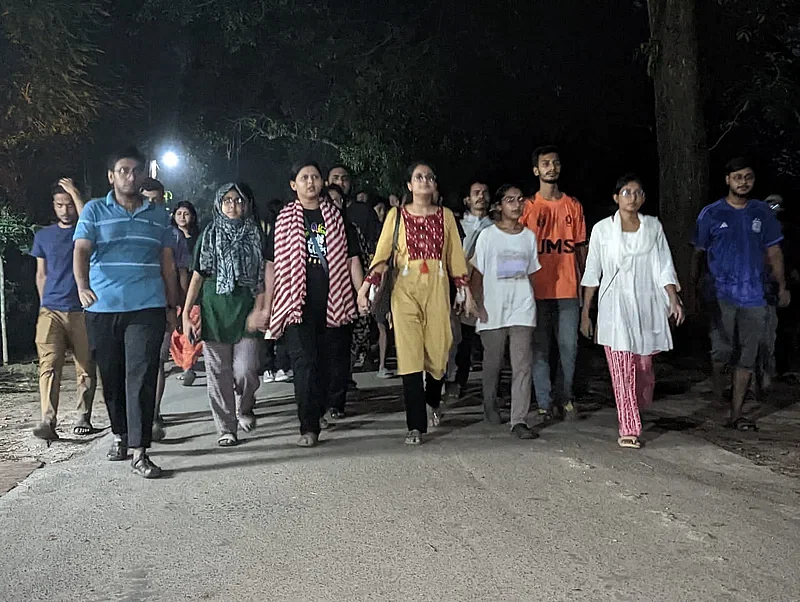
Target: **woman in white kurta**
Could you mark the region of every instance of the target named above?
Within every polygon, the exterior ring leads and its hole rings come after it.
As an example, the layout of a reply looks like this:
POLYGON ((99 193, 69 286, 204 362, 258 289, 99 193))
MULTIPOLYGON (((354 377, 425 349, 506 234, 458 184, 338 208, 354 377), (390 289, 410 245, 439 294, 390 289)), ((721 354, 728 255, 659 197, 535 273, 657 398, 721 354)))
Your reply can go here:
POLYGON ((639 211, 646 198, 638 176, 626 175, 618 180, 614 197, 619 209, 615 215, 599 222, 592 231, 586 267, 581 284, 585 288, 581 330, 585 336, 592 337, 594 330, 589 313, 593 298, 599 290, 596 342, 604 346, 612 380, 619 418, 619 446, 639 449, 642 430, 639 409, 651 403, 655 383, 651 357, 659 352, 671 350, 673 345, 669 321, 671 317, 679 325, 684 319, 683 307, 678 295, 679 285, 668 244, 661 224, 656 217, 640 215, 639 211))

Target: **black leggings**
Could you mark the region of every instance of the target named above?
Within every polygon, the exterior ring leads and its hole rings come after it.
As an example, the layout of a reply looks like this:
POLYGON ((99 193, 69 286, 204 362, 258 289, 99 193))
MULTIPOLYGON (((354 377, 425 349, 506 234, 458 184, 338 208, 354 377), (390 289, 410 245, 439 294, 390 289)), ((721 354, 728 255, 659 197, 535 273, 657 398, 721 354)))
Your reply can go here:
POLYGON ((423 385, 423 372, 417 372, 401 376, 402 377, 407 423, 408 430, 418 430, 422 433, 426 433, 428 424, 427 417, 426 405, 438 410, 440 404, 442 388, 442 380, 438 380, 426 373, 425 383, 423 385))

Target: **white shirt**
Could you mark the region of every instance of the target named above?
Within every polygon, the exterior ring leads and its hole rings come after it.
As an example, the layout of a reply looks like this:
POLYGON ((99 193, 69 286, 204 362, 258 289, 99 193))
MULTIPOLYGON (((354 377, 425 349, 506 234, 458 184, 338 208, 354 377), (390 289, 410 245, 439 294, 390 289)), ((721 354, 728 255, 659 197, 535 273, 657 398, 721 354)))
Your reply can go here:
POLYGON ((533 288, 528 276, 541 269, 538 259, 536 236, 531 230, 524 228, 517 234, 509 234, 494 225, 482 231, 478 238, 472 263, 483 276, 483 286, 484 304, 488 318, 487 322, 477 321, 476 331, 490 330, 514 326, 525 326, 534 327, 536 323, 536 307, 533 288))
POLYGON ((468 212, 464 214, 461 220, 461 224, 465 239, 466 240, 474 231, 478 226, 482 218, 476 216, 468 212))
POLYGON ((618 212, 614 217, 607 218, 596 225, 591 234, 585 272, 581 284, 585 287, 599 287, 598 297, 597 344, 610 347, 614 351, 626 351, 641 355, 648 355, 673 349, 669 320, 669 299, 664 287, 671 284, 679 287, 670 250, 660 222, 654 217, 640 215, 640 227, 636 233, 623 232, 618 212))

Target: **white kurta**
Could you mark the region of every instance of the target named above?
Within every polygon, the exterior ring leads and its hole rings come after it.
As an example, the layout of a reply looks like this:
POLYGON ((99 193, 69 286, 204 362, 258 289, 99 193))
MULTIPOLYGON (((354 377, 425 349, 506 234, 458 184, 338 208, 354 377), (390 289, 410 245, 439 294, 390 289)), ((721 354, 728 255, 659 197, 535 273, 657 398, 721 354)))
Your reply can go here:
POLYGON ((664 286, 673 285, 679 286, 670 250, 661 223, 654 217, 640 215, 640 229, 634 233, 622 233, 618 214, 598 223, 592 230, 585 272, 581 284, 586 287, 599 287, 598 295, 597 344, 610 347, 614 351, 627 351, 640 355, 648 355, 672 349, 673 345, 669 322, 669 300, 664 286))

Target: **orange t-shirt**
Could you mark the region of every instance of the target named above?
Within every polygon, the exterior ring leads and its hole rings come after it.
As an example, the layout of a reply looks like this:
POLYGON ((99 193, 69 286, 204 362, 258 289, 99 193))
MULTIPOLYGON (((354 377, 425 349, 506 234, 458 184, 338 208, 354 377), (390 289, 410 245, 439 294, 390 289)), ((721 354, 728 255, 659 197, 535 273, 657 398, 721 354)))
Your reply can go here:
POLYGON ((534 232, 537 240, 541 269, 535 273, 534 290, 536 299, 569 299, 578 297, 578 266, 575 254, 575 247, 586 243, 586 227, 582 206, 579 201, 565 194, 558 200, 546 200, 537 193, 534 198, 526 203, 520 222, 534 232))

